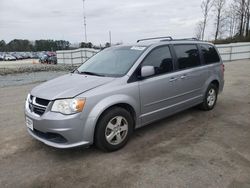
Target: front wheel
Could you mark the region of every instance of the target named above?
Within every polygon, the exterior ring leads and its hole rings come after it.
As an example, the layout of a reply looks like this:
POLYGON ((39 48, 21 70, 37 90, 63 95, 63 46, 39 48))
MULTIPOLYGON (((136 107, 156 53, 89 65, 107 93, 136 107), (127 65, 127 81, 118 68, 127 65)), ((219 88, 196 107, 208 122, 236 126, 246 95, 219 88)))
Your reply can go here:
POLYGON ((114 151, 119 149, 126 145, 127 142, 132 132, 133 128, 133 120, 130 113, 126 110, 122 108, 118 107, 117 107, 110 109, 104 113, 98 121, 95 134, 95 143, 97 147, 105 151, 114 151))
POLYGON ((218 89, 215 85, 211 83, 207 89, 206 94, 205 92, 205 96, 203 100, 203 103, 201 103, 200 108, 203 110, 207 110, 205 111, 212 110, 216 104, 217 101, 218 89))

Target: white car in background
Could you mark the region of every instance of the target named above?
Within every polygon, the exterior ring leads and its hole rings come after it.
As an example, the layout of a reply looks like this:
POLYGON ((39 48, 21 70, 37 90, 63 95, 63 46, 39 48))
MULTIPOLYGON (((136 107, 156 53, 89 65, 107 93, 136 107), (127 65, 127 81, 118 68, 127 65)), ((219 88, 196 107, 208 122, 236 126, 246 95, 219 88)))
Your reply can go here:
POLYGON ((4 55, 2 54, 0 54, 0 61, 4 60, 4 55))
POLYGON ((15 61, 16 59, 14 56, 7 54, 4 56, 4 60, 7 61, 15 61))

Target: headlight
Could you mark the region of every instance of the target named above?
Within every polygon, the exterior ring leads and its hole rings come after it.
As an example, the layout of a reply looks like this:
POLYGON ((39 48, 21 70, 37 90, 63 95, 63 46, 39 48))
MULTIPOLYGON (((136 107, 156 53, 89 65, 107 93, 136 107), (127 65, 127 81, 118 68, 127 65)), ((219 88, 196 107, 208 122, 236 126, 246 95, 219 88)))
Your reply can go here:
POLYGON ((51 111, 55 112, 59 112, 63 114, 68 114, 66 115, 73 114, 79 112, 81 112, 83 110, 85 103, 85 99, 61 99, 63 100, 58 100, 54 101, 51 111))

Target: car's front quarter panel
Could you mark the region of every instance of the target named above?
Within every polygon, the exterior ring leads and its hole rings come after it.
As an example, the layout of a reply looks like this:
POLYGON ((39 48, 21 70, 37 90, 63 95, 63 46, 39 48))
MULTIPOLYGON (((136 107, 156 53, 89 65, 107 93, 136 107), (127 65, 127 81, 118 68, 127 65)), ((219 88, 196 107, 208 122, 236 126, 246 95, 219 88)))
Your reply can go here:
MULTIPOLYGON (((87 92, 82 94, 86 99, 86 103, 82 115, 87 118, 84 125, 83 134, 84 138, 93 142, 94 136, 95 127, 98 120, 102 113, 108 108, 118 104, 125 104, 129 105, 134 109, 135 115, 135 123, 136 125, 140 124, 139 118, 140 110, 140 102, 138 84, 137 82, 127 84, 127 78, 123 79, 118 79, 118 80, 106 85, 99 87, 87 92)), ((77 96, 80 97, 82 96, 77 96)))

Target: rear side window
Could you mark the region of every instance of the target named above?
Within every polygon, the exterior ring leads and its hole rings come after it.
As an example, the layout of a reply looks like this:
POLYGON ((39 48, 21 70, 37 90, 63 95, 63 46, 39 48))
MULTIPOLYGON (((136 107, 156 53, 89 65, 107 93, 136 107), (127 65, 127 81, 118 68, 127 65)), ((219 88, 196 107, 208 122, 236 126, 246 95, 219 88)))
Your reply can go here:
POLYGON ((218 54, 214 47, 210 45, 203 44, 199 46, 201 46, 202 53, 204 58, 205 64, 209 64, 213 63, 220 62, 220 59, 218 54))
POLYGON ((171 55, 170 50, 168 46, 164 46, 156 48, 149 53, 149 54, 144 60, 142 64, 142 66, 154 66, 155 70, 155 75, 163 74, 165 73, 172 72, 173 70, 173 60, 171 55))
POLYGON ((192 44, 186 44, 184 45, 174 45, 174 48, 177 56, 178 62, 178 68, 181 69, 185 69, 195 67, 200 65, 201 64, 200 60, 199 53, 197 46, 192 44))

